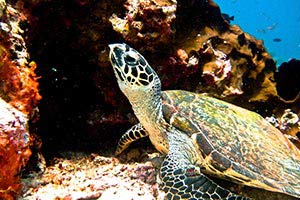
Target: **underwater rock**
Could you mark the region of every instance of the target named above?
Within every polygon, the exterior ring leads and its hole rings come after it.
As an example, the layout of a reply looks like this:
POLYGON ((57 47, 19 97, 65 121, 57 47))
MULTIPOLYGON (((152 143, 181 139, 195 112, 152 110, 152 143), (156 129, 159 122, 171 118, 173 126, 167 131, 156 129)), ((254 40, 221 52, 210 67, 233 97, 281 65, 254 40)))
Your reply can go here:
POLYGON ((152 48, 159 44, 160 46, 165 45, 172 42, 173 31, 171 25, 175 18, 175 13, 177 4, 176 0, 163 1, 159 0, 137 0, 139 1, 128 0, 125 4, 126 10, 127 10, 124 18, 120 18, 114 13, 110 19, 113 28, 116 32, 120 33, 127 42, 132 43, 140 47, 142 46, 146 49, 148 48, 152 48))
MULTIPOLYGON (((248 34, 243 32, 238 26, 231 26, 225 31, 219 31, 216 24, 216 28, 206 27, 198 31, 198 34, 192 34, 180 43, 180 48, 184 50, 188 53, 190 59, 196 60, 194 67, 199 68, 191 78, 197 78, 199 83, 192 88, 187 89, 199 92, 207 92, 218 97, 233 101, 237 98, 246 102, 253 101, 264 102, 277 95, 276 86, 274 79, 274 75, 276 68, 275 62, 272 58, 266 51, 263 45, 262 41, 256 39, 248 34)), ((198 81, 193 79, 187 81, 198 81)))
POLYGON ((35 175, 22 180, 25 185, 23 190, 24 194, 18 199, 93 199, 99 199, 103 200, 114 199, 138 199, 161 200, 164 198, 160 198, 162 192, 158 190, 158 187, 156 181, 157 172, 151 163, 146 161, 146 158, 142 158, 142 162, 129 162, 123 163, 118 159, 110 156, 106 157, 95 154, 90 155, 82 153, 75 153, 69 152, 67 157, 63 155, 63 158, 56 158, 41 176, 35 175))
POLYGON ((232 67, 230 61, 230 59, 228 59, 226 54, 219 50, 216 50, 212 47, 210 39, 206 45, 206 49, 202 52, 205 54, 209 51, 211 51, 211 54, 215 57, 215 61, 212 61, 204 64, 202 68, 202 75, 208 84, 210 83, 218 85, 220 85, 225 78, 229 78, 232 67))
POLYGON ((1 81, 0 86, 0 199, 13 199, 19 193, 20 187, 19 178, 21 170, 26 164, 31 154, 30 145, 34 142, 29 134, 28 121, 29 118, 33 119, 36 112, 36 107, 38 102, 41 98, 38 91, 38 84, 35 72, 36 64, 33 62, 28 63, 29 57, 23 35, 23 30, 19 27, 26 19, 24 15, 15 9, 9 4, 4 1, 0 1, 0 77, 1 81))
POLYGON ((293 110, 289 108, 284 110, 277 111, 276 116, 274 115, 270 117, 266 117, 266 120, 270 122, 271 124, 277 128, 283 133, 284 133, 286 137, 290 139, 291 143, 292 141, 300 150, 300 119, 300 110, 299 106, 297 107, 289 106, 293 108, 293 110))
POLYGON ((36 106, 41 97, 38 91, 38 86, 37 77, 35 73, 36 65, 34 62, 28 62, 29 58, 25 42, 22 35, 25 32, 20 28, 20 24, 26 20, 25 16, 9 5, 5 3, 5 7, 1 8, 2 12, 0 31, 0 55, 1 59, 0 64, 0 76, 2 81, 0 87, 0 96, 19 110, 26 114, 30 114, 36 106))
POLYGON ((25 114, 17 110, 0 98, 0 199, 13 199, 19 192, 21 186, 19 182, 19 177, 22 167, 24 167, 28 160, 31 154, 30 147, 29 149, 30 141, 30 136, 28 130, 28 119, 25 114))
MULTIPOLYGON (((300 126, 299 118, 298 115, 292 112, 291 109, 286 109, 280 119, 280 123, 279 126, 281 130, 285 130, 291 126, 298 125, 296 126, 300 126)), ((294 136, 296 136, 295 134, 294 136)))

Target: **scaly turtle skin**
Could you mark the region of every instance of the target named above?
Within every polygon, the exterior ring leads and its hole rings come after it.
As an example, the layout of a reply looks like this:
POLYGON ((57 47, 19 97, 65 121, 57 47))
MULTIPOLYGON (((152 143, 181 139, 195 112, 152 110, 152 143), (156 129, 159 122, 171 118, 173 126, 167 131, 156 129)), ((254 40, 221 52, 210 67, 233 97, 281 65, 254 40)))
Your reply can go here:
POLYGON ((140 138, 148 136, 157 150, 167 155, 161 166, 160 175, 162 181, 161 185, 168 199, 248 199, 248 198, 236 195, 219 186, 207 177, 205 173, 241 184, 287 194, 296 197, 300 197, 300 151, 275 128, 266 121, 259 115, 255 113, 217 99, 203 95, 180 90, 168 91, 161 91, 161 86, 159 78, 155 72, 149 65, 142 55, 125 44, 111 44, 110 59, 120 88, 129 100, 136 115, 140 122, 127 131, 120 139, 116 154, 120 154, 132 142, 140 138))

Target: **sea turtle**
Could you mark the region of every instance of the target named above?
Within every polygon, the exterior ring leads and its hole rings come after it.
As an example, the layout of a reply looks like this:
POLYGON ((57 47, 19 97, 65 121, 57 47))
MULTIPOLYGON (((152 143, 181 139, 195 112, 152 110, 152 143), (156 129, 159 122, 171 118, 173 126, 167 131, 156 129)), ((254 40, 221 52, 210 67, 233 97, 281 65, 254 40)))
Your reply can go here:
POLYGON ((218 185, 204 174, 208 174, 241 184, 287 194, 296 197, 300 197, 300 151, 279 131, 258 114, 226 102, 201 94, 178 90, 161 91, 161 84, 158 76, 142 55, 126 44, 110 44, 110 60, 121 91, 125 94, 129 101, 139 122, 125 133, 120 139, 116 154, 120 154, 132 142, 140 138, 148 136, 157 150, 166 155, 160 170, 161 186, 166 195, 167 199, 247 199, 249 198, 234 194, 218 185))

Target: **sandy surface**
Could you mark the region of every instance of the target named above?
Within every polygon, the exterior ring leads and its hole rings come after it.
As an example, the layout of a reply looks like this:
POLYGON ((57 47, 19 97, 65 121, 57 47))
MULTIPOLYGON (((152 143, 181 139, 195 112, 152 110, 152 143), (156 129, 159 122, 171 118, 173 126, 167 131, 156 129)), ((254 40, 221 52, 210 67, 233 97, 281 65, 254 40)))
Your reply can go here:
POLYGON ((106 200, 110 199, 119 200, 137 200, 142 199, 146 200, 163 199, 163 195, 158 189, 158 185, 156 179, 158 170, 153 165, 158 158, 159 154, 155 153, 151 154, 142 154, 137 150, 132 150, 119 159, 114 157, 104 156, 93 154, 87 155, 79 153, 65 153, 64 158, 54 158, 42 174, 32 174, 28 177, 21 180, 24 185, 23 193, 19 200, 23 199, 28 200, 35 200, 39 199, 43 200, 62 199, 70 200, 81 199, 95 199, 106 200), (137 156, 140 158, 141 162, 136 162, 130 161, 137 156))

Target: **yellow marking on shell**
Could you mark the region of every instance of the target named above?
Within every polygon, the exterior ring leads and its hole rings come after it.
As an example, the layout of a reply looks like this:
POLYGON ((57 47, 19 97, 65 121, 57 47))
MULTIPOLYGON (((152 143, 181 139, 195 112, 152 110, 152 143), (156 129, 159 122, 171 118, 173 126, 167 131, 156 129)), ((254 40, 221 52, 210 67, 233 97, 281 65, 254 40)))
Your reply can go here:
MULTIPOLYGON (((271 191, 276 192, 282 192, 282 190, 281 189, 277 189, 261 182, 260 180, 254 179, 249 178, 249 177, 239 173, 232 169, 232 166, 226 170, 221 172, 211 164, 212 159, 211 154, 202 159, 200 164, 205 170, 205 172, 213 176, 231 181, 232 181, 239 184, 241 183, 248 186, 260 188, 271 191)), ((275 187, 275 184, 277 188, 282 188, 280 184, 275 182, 275 181, 271 179, 269 180, 275 187)))
MULTIPOLYGON (((225 176, 230 177, 236 177, 238 181, 239 177, 241 181, 241 182, 246 185, 248 185, 254 187, 260 188, 271 191, 276 192, 282 192, 282 190, 276 189, 275 188, 270 186, 263 183, 259 180, 255 179, 251 179, 248 177, 239 173, 238 173, 231 168, 230 168, 225 171, 219 174, 222 175, 219 177, 225 178, 225 176), (243 182, 243 180, 247 180, 247 182, 243 182)), ((281 185, 272 180, 269 180, 273 183, 272 184, 276 185, 276 187, 281 188, 281 185)), ((229 179, 229 180, 234 181, 236 180, 229 179)))
POLYGON ((184 130, 185 133, 192 133, 195 127, 197 127, 199 131, 200 130, 199 128, 193 121, 187 120, 185 116, 182 116, 177 112, 173 114, 170 119, 170 124, 176 124, 176 128, 177 127, 182 130, 184 130))

